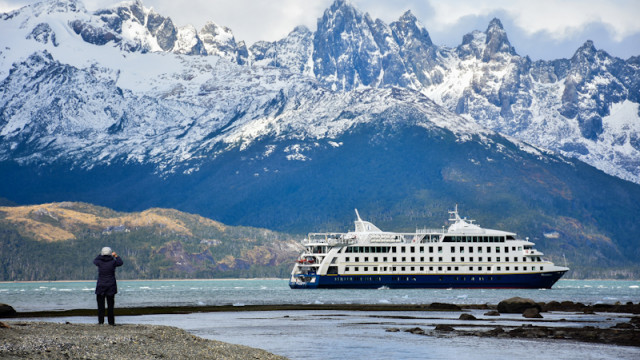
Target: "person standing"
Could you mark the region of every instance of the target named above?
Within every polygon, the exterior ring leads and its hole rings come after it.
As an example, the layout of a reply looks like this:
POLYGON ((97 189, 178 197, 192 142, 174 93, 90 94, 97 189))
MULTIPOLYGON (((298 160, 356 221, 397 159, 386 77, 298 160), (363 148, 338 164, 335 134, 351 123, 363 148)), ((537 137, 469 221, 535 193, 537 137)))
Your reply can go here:
POLYGON ((103 247, 100 254, 95 258, 93 262, 98 268, 98 278, 95 292, 98 306, 98 318, 99 324, 104 324, 105 306, 105 299, 107 303, 107 316, 109 325, 115 325, 114 307, 115 295, 117 292, 117 286, 115 274, 116 267, 124 265, 122 259, 108 247, 103 247))

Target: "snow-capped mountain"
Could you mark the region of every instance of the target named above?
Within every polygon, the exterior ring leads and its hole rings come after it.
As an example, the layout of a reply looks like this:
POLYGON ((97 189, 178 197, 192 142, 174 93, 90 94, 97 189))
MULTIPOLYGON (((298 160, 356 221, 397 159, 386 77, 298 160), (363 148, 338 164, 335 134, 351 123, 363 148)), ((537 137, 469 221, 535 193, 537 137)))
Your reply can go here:
POLYGON ((400 86, 421 92, 449 110, 476 121, 484 127, 584 161, 606 172, 640 184, 640 108, 640 61, 638 57, 622 60, 596 49, 591 41, 587 41, 572 58, 549 61, 532 61, 517 54, 499 20, 494 19, 484 32, 475 31, 463 37, 461 45, 452 49, 433 44, 425 27, 408 11, 399 20, 388 25, 380 20, 373 20, 346 1, 336 0, 318 21, 317 31, 313 34, 312 49, 304 42, 298 49, 289 47, 285 53, 279 52, 281 58, 301 58, 292 66, 282 61, 270 65, 288 68, 292 71, 310 73, 308 69, 298 65, 313 62, 313 74, 323 84, 337 90, 349 90, 364 87, 400 86))
POLYGON ((441 221, 441 214, 455 202, 463 202, 489 223, 507 224, 509 228, 535 231, 543 248, 608 266, 617 261, 636 264, 640 254, 627 233, 637 231, 636 213, 640 213, 640 187, 521 140, 530 139, 601 160, 609 153, 592 151, 589 144, 628 155, 627 164, 612 156, 609 169, 630 169, 637 160, 637 111, 638 61, 614 59, 589 44, 569 60, 533 62, 516 54, 498 20, 491 23, 487 31, 470 33, 455 50, 435 46, 424 28, 409 11, 391 25, 372 19, 344 1, 336 1, 319 20, 317 32, 299 26, 281 41, 256 43, 248 48, 227 29, 210 22, 201 31, 189 26, 177 28, 170 19, 144 7, 140 1, 122 3, 110 9, 88 12, 78 0, 50 0, 0 15, 0 196, 23 204, 77 199, 126 211, 161 206, 202 214, 224 222, 299 232, 343 226, 353 207, 366 211, 377 224, 409 228, 426 219, 441 221), (567 240, 561 244, 546 239, 543 234, 557 232, 567 240), (592 245, 588 254, 581 250, 586 240, 592 245))

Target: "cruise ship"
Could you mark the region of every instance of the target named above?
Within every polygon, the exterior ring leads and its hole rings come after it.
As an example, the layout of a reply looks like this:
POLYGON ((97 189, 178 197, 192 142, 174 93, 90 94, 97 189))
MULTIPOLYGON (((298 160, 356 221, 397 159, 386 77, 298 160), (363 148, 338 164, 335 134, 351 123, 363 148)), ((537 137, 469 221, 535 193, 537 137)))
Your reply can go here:
POLYGON ((305 249, 294 265, 289 283, 291 289, 328 288, 543 288, 550 288, 570 269, 559 266, 543 258, 543 253, 533 248, 535 244, 526 239, 518 239, 515 233, 482 228, 470 220, 460 218, 456 204, 455 210, 449 212, 451 225, 446 229, 422 229, 412 233, 383 232, 370 222, 362 220, 356 208, 355 231, 344 233, 311 233, 302 241, 305 249))

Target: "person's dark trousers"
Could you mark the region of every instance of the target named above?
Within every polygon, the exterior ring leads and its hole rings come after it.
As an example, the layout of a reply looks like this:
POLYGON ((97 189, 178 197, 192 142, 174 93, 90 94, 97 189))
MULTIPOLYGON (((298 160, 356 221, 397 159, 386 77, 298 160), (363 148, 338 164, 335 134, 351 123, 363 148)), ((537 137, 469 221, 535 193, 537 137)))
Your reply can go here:
POLYGON ((99 324, 104 324, 105 306, 105 298, 107 303, 107 309, 108 325, 115 325, 114 306, 115 299, 115 295, 101 295, 97 294, 98 312, 98 316, 99 324))

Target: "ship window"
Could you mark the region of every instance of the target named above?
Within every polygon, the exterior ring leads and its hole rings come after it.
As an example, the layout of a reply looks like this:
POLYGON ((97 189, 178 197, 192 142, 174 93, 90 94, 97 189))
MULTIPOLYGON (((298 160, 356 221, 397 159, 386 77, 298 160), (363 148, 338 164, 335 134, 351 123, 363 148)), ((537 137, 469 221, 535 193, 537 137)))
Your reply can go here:
POLYGON ((509 257, 506 257, 505 260, 505 262, 509 262, 509 257))
POLYGON ((401 248, 401 252, 404 253, 406 252, 406 247, 402 246, 401 248))
POLYGON ((442 257, 438 257, 438 261, 441 262, 443 261, 443 258, 442 257))
POLYGON ((496 247, 496 253, 500 253, 500 247, 496 247))
POLYGON ((411 257, 411 262, 415 262, 415 257, 411 257))
POLYGON ((469 271, 473 271, 473 266, 470 266, 468 267, 469 271))
POLYGON ((374 262, 378 262, 378 257, 374 257, 374 262))
POLYGON ((410 248, 411 253, 415 253, 415 248, 416 247, 412 246, 410 248))
POLYGON ((412 266, 411 269, 411 271, 415 271, 415 267, 412 266))
POLYGON ((391 253, 396 253, 396 247, 391 247, 391 253))
POLYGON ((498 271, 501 271, 501 267, 499 265, 497 268, 498 271))
POLYGON ((451 248, 450 246, 450 251, 451 253, 455 253, 455 248, 453 245, 451 248))
POLYGON ((368 267, 364 267, 363 269, 364 271, 368 271, 368 267))
POLYGON ((483 257, 479 257, 479 260, 477 261, 482 262, 483 261, 483 257))
POLYGON ((470 279, 471 281, 475 281, 475 277, 471 277, 470 279))
POLYGON ((355 262, 359 262, 359 257, 355 257, 355 262))
POLYGON ((396 267, 394 267, 396 266, 392 267, 392 271, 396 272, 394 271, 396 271, 396 267))
POLYGON ((473 256, 472 258, 471 256, 469 259, 470 262, 473 262, 474 260, 473 256))
POLYGON ((383 257, 383 262, 387 262, 388 257, 387 259, 387 257, 383 257))
POLYGON ((510 267, 508 266, 506 266, 506 271, 509 271, 510 269, 510 267))
POLYGON ((509 251, 509 247, 505 247, 504 250, 505 253, 508 253, 509 251))
POLYGON ((348 258, 347 256, 345 259, 345 262, 349 262, 350 260, 349 256, 348 258))
POLYGON ((471 253, 473 253, 473 247, 471 246, 468 247, 468 252, 471 253))
POLYGON ((465 258, 463 257, 462 256, 460 261, 463 262, 465 261, 465 258))
POLYGON ((440 265, 438 268, 438 271, 442 271, 442 267, 440 265))
POLYGON ((478 271, 481 271, 482 270, 482 266, 478 266, 478 271))
POLYGON ((482 253, 482 247, 480 246, 478 246, 477 251, 478 249, 478 253, 482 253))
POLYGON ((402 262, 406 262, 406 257, 402 257, 402 262))
POLYGON ((433 247, 431 246, 429 246, 428 251, 429 249, 429 253, 433 253, 433 247))
POLYGON ((424 257, 420 257, 420 261, 423 262, 424 262, 424 257))
POLYGON ((456 271, 460 270, 459 269, 457 266, 453 269, 456 271))
POLYGON ((491 253, 491 247, 488 247, 487 245, 486 251, 487 253, 491 253))
MULTIPOLYGON (((536 266, 532 266, 532 270, 535 271, 536 270, 536 266)), ((525 269, 526 271, 526 266, 525 269)))
POLYGON ((488 257, 488 262, 491 262, 492 260, 492 258, 490 257, 488 257))
POLYGON ((420 246, 419 251, 420 253, 424 253, 424 246, 420 246))
POLYGON ((351 267, 345 267, 345 272, 349 272, 350 268, 351 267))
POLYGON ((429 268, 429 271, 433 271, 433 267, 431 265, 429 268))
POLYGON ((354 271, 359 271, 359 267, 354 267, 354 271))
POLYGON ((369 260, 369 258, 368 257, 364 257, 364 262, 368 262, 369 260))
POLYGON ((392 259, 393 262, 396 262, 396 259, 398 258, 394 257, 392 259))
POLYGON ((424 271, 424 267, 421 266, 420 269, 421 272, 424 271))
POLYGON ((449 265, 447 268, 447 271, 451 271, 451 267, 449 265))
POLYGON ((464 253, 464 246, 460 246, 459 251, 460 253, 464 253))
POLYGON ((544 269, 542 265, 540 268, 540 271, 544 271, 542 270, 544 269))
POLYGON ((429 262, 433 262, 433 257, 429 257, 429 262))
POLYGON ((442 247, 440 246, 438 246, 438 253, 442 253, 442 247))
POLYGON ((405 271, 405 267, 403 265, 401 268, 401 271, 405 271))
POLYGON ((516 265, 514 268, 515 271, 518 271, 519 269, 518 265, 517 267, 516 265))
POLYGON ((512 251, 516 251, 516 247, 514 246, 512 246, 512 251))
POLYGON ((455 262, 456 260, 455 256, 454 258, 453 256, 451 259, 452 262, 455 262))
POLYGON ((373 267, 373 271, 377 271, 379 269, 377 267, 373 267))

